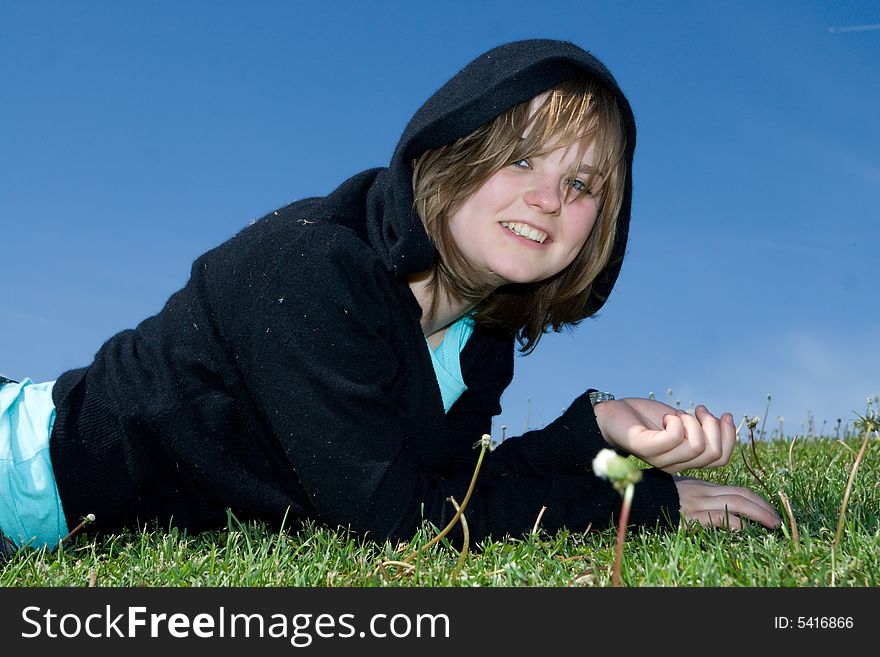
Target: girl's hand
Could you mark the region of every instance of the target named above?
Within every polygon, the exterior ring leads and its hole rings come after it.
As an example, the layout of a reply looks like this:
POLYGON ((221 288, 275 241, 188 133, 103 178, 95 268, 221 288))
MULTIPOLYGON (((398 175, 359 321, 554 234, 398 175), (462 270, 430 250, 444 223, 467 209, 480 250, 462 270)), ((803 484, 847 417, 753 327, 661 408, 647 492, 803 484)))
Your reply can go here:
POLYGON ((747 488, 723 486, 688 477, 675 476, 674 479, 680 500, 681 513, 687 523, 698 522, 704 526, 714 526, 737 530, 743 527, 742 517, 750 518, 771 529, 779 528, 781 521, 780 517, 770 504, 761 497, 747 488))
POLYGON ((640 458, 653 466, 670 473, 697 468, 719 467, 728 463, 737 440, 736 430, 731 413, 724 413, 719 420, 703 405, 697 406, 693 415, 653 400, 633 398, 600 402, 594 408, 598 424, 603 436, 608 443, 640 458))

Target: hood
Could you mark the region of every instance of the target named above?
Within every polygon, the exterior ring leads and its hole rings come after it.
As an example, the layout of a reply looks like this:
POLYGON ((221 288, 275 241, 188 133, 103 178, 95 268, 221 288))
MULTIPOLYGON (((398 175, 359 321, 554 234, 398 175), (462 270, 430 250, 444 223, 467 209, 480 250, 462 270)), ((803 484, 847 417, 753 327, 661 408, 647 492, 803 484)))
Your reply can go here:
POLYGON ((368 230, 371 243, 389 267, 400 277, 425 270, 432 266, 436 253, 413 206, 411 161, 426 150, 450 143, 468 134, 505 111, 566 80, 586 75, 596 79, 611 91, 617 99, 627 134, 627 176, 615 243, 610 263, 597 278, 583 316, 590 316, 603 305, 617 278, 625 251, 631 207, 631 169, 635 140, 635 124, 630 106, 608 69, 592 55, 571 43, 552 40, 528 40, 505 44, 489 51, 475 59, 433 94, 416 113, 407 126, 395 150, 389 168, 375 174, 368 195, 368 230))

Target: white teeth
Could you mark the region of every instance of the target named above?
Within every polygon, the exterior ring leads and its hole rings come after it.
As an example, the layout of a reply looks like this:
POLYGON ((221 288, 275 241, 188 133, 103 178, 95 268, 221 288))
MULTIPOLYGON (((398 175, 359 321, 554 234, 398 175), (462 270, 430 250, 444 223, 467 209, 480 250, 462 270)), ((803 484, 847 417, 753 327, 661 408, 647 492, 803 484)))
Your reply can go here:
POLYGON ((542 231, 531 227, 523 223, 515 222, 502 222, 502 225, 519 235, 542 244, 547 238, 547 234, 542 231))

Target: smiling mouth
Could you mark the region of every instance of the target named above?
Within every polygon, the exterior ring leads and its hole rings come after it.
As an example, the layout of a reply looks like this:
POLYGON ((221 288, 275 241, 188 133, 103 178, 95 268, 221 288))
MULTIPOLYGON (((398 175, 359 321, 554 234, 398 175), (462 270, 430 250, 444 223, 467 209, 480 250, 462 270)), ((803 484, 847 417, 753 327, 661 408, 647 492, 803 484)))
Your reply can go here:
POLYGON ((522 237, 541 244, 547 239, 548 235, 544 232, 520 222, 500 222, 503 226, 512 232, 522 237))

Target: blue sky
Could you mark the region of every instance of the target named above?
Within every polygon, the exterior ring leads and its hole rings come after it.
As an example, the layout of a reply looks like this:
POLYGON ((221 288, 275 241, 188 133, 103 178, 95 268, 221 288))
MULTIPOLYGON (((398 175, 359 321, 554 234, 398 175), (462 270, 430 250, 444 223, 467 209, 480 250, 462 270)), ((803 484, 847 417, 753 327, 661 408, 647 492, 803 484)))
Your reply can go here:
POLYGON ((502 423, 510 435, 548 423, 586 387, 707 405, 712 411, 762 416, 771 393, 768 426, 803 433, 810 413, 817 429, 865 410, 866 397, 880 394, 880 311, 876 254, 880 243, 880 75, 880 7, 874 2, 408 2, 0 2, 0 252, 5 272, 0 304, 0 372, 16 378, 53 379, 66 369, 87 364, 104 339, 159 310, 168 296, 186 282, 192 260, 261 215, 300 197, 324 194, 357 170, 386 164, 408 118, 429 94, 476 55, 507 40, 540 37, 571 39, 606 62, 631 100, 638 124, 633 221, 627 259, 616 289, 600 315, 567 334, 547 336, 532 356, 517 359, 516 379, 503 398, 502 423))

